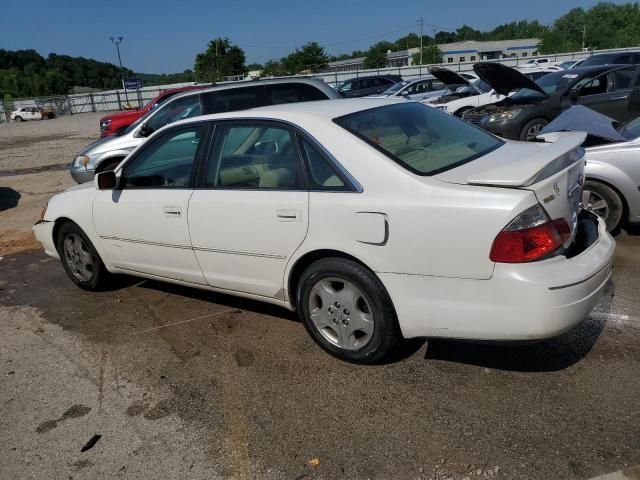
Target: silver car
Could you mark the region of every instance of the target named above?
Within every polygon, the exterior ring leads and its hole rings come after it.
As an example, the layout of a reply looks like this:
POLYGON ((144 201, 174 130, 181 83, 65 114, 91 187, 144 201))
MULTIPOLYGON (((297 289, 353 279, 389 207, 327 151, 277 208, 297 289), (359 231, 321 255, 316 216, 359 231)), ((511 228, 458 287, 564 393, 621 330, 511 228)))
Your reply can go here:
POLYGON ((101 139, 89 145, 79 152, 70 165, 70 173, 76 182, 81 183, 91 181, 96 173, 114 169, 128 154, 145 141, 148 136, 165 125, 183 119, 201 115, 247 109, 261 106, 297 102, 343 98, 322 81, 310 78, 298 78, 296 79, 281 79, 240 82, 218 86, 202 90, 190 91, 177 95, 158 109, 151 110, 132 124, 115 135, 101 139))
MULTIPOLYGON (((415 101, 419 101, 434 97, 438 97, 452 92, 450 88, 443 82, 432 75, 412 80, 404 80, 392 86, 380 94, 370 95, 369 98, 384 98, 408 100, 415 101)), ((478 77, 464 73, 462 75, 469 80, 474 80, 478 77)))
POLYGON ((608 231, 615 233, 625 224, 640 224, 640 117, 623 124, 583 106, 576 105, 565 111, 546 127, 541 133, 568 130, 580 130, 589 133, 584 145, 586 154, 585 181, 582 194, 582 207, 602 217, 605 221, 608 231))

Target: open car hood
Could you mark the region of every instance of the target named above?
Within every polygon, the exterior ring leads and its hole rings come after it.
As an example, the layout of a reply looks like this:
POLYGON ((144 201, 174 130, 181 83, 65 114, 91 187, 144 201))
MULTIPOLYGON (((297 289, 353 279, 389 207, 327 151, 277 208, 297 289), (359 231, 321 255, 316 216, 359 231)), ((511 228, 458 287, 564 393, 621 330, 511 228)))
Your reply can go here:
POLYGON ((623 142, 628 140, 619 133, 615 128, 621 124, 613 119, 581 105, 574 105, 562 113, 542 130, 541 134, 564 131, 582 131, 591 136, 613 142, 623 142))
POLYGON ((537 91, 546 96, 548 95, 534 82, 518 71, 514 69, 499 63, 489 62, 481 62, 476 64, 472 67, 481 80, 488 84, 498 93, 505 96, 509 95, 511 91, 524 88, 537 91))
POLYGON ((444 67, 438 66, 433 66, 428 69, 429 73, 448 86, 457 85, 470 85, 469 81, 460 75, 444 67))

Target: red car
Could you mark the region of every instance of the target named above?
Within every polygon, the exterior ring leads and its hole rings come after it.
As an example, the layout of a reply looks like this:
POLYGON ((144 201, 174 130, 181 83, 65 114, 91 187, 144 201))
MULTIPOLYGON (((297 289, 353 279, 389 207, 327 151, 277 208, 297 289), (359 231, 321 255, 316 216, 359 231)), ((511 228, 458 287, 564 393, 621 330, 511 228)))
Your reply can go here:
POLYGON ((196 86, 189 86, 164 90, 140 109, 114 113, 101 118, 99 124, 101 134, 100 138, 108 137, 115 134, 121 129, 130 125, 150 110, 156 108, 161 104, 176 94, 185 91, 210 87, 212 85, 200 85, 196 86))

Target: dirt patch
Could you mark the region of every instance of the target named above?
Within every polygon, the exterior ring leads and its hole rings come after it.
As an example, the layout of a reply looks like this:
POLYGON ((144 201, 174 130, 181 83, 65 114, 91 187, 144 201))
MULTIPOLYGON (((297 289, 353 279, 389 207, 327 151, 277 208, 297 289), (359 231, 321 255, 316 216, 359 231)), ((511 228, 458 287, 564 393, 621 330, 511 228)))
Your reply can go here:
POLYGON ((36 239, 32 232, 29 231, 5 230, 0 232, 0 256, 3 256, 15 253, 32 250, 41 249, 41 244, 36 239))

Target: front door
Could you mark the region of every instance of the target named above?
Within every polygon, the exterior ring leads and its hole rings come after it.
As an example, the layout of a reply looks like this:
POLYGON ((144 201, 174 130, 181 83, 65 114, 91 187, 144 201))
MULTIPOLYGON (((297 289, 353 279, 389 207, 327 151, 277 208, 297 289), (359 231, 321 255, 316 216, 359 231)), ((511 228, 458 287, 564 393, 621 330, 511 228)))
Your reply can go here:
POLYGON ((194 192, 189 204, 189 223, 192 245, 207 282, 214 287, 274 298, 283 298, 283 277, 287 262, 306 236, 308 224, 308 198, 297 146, 290 128, 275 122, 220 123, 216 129, 214 146, 206 163, 206 169, 202 184, 194 192))
POLYGON ((194 164, 206 129, 206 124, 191 124, 184 127, 173 128, 153 139, 126 162, 120 172, 120 188, 116 190, 104 190, 94 199, 93 210, 94 224, 103 246, 112 264, 123 269, 200 284, 205 282, 191 245, 187 220, 189 201, 193 193, 194 164))

